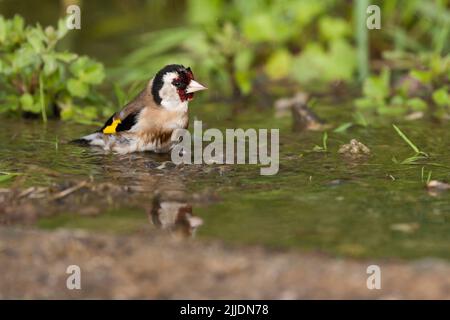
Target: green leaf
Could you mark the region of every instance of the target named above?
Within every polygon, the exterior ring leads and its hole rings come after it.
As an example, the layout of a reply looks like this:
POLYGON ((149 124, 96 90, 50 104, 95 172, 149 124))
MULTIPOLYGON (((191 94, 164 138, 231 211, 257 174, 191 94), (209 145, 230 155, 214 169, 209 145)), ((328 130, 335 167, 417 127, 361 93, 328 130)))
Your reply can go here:
POLYGON ((407 100, 406 103, 406 105, 415 111, 423 111, 427 110, 427 103, 423 100, 420 98, 419 98, 415 97, 417 98, 412 98, 407 100))
POLYGON ((67 94, 60 97, 59 98, 57 102, 56 102, 60 110, 60 115, 62 120, 69 120, 73 118, 75 114, 75 109, 79 107, 80 106, 74 106, 72 98, 69 94, 67 94))
POLYGON ((326 64, 327 57, 324 51, 320 45, 316 43, 309 43, 305 48, 300 55, 296 56, 293 60, 293 66, 292 64, 291 74, 294 79, 303 84, 315 81, 320 81, 323 73, 324 68, 324 64, 326 64))
POLYGON ((21 174, 17 173, 1 172, 0 173, 0 183, 5 182, 15 177, 16 176, 20 175, 21 174))
POLYGON ((86 57, 81 57, 72 63, 70 67, 71 72, 80 80, 87 83, 92 84, 100 84, 103 80, 105 76, 104 69, 103 65, 90 59, 86 57))
POLYGON ((104 80, 105 76, 104 68, 102 64, 98 63, 95 63, 86 68, 83 74, 79 79, 90 84, 100 84, 104 80))
POLYGON ((410 72, 410 76, 418 80, 424 84, 428 84, 431 83, 432 77, 432 73, 431 71, 413 70, 410 72))
POLYGON ((80 110, 82 114, 84 119, 90 119, 88 120, 96 119, 98 115, 98 112, 96 107, 94 106, 87 106, 80 109, 80 110))
POLYGON ((2 95, 5 97, 2 97, 2 103, 0 103, 0 111, 1 113, 11 111, 17 111, 20 104, 20 97, 19 97, 15 94, 8 94, 6 95, 2 95))
POLYGON ((356 68, 356 53, 354 48, 346 41, 341 39, 338 39, 331 42, 330 46, 330 50, 325 71, 326 76, 330 81, 341 80, 348 81, 352 79, 354 72, 356 68))
POLYGON ((309 43, 302 52, 301 54, 294 58, 290 69, 293 78, 303 84, 308 84, 312 82, 323 83, 328 83, 332 81, 341 80, 347 81, 352 79, 356 66, 355 51, 348 42, 340 39, 331 42, 329 51, 325 51, 319 43, 309 43))
POLYGON ((76 59, 78 56, 77 54, 69 52, 56 52, 52 54, 55 58, 56 59, 66 63, 69 63, 76 59))
POLYGON ((32 95, 28 93, 24 93, 19 99, 22 109, 22 110, 35 113, 39 112, 39 108, 37 108, 37 105, 34 100, 32 95))
POLYGON ((47 54, 42 55, 42 56, 44 63, 44 68, 43 70, 45 75, 47 76, 51 74, 56 71, 57 67, 57 62, 54 56, 55 55, 47 54))
POLYGON ((269 58, 267 62, 265 67, 265 71, 270 78, 275 80, 284 78, 289 74, 291 67, 291 62, 292 60, 291 55, 288 50, 283 49, 279 49, 274 52, 269 58))
POLYGON ((237 71, 235 74, 235 79, 238 85, 241 92, 245 95, 246 95, 251 92, 252 86, 252 82, 253 76, 252 78, 252 73, 248 71, 237 71))
POLYGON ((349 22, 341 18, 324 17, 319 20, 319 28, 321 36, 326 40, 330 40, 335 39, 342 38, 350 34, 351 28, 349 22))
POLYGON ((399 95, 397 95, 393 96, 390 100, 390 104, 392 105, 403 106, 405 102, 403 97, 399 95))
POLYGON ((220 0, 192 0, 187 2, 188 6, 187 15, 189 21, 194 24, 209 24, 214 23, 218 20, 222 13, 223 2, 220 0))
POLYGON ((36 53, 41 53, 45 48, 45 46, 44 42, 46 39, 44 32, 39 28, 33 28, 35 29, 30 29, 27 33, 27 39, 28 43, 30 43, 36 53))
POLYGON ((58 38, 57 33, 53 26, 47 26, 44 31, 46 38, 47 47, 47 51, 53 50, 57 43, 59 39, 58 38))
POLYGON ((80 57, 70 65, 70 70, 74 76, 75 75, 76 77, 80 77, 82 74, 85 68, 88 66, 89 62, 89 58, 85 57, 87 56, 83 56, 81 57, 80 57))
POLYGON ((16 14, 13 18, 12 21, 14 30, 17 32, 23 31, 24 29, 25 22, 23 18, 19 15, 16 14))
POLYGON ((268 11, 264 13, 260 13, 244 17, 243 24, 243 32, 245 37, 252 42, 256 43, 260 42, 269 41, 276 41, 278 36, 275 30, 275 22, 268 11))
POLYGON ((377 107, 378 103, 372 99, 368 98, 358 98, 354 100, 355 106, 360 109, 372 109, 376 107, 377 107))
POLYGON ((372 76, 366 79, 363 86, 363 92, 365 96, 372 98, 378 101, 382 101, 389 96, 390 92, 390 71, 385 68, 379 76, 372 76))
POLYGON ((19 49, 12 57, 12 68, 13 72, 21 72, 25 71, 23 69, 27 67, 32 66, 36 68, 39 65, 40 61, 39 56, 35 54, 34 50, 29 46, 27 46, 19 49))
POLYGON ((407 113, 407 109, 405 108, 401 105, 382 105, 384 106, 380 106, 377 110, 380 116, 399 116, 404 115, 407 113))
POLYGON ((351 122, 347 122, 340 125, 340 126, 333 130, 333 132, 338 133, 342 133, 346 131, 351 127, 353 126, 353 123, 351 122))
POLYGON ((237 52, 234 58, 234 65, 236 70, 241 71, 248 71, 250 68, 255 56, 255 54, 252 50, 248 49, 244 49, 237 52))
POLYGON ((361 126, 366 127, 368 126, 368 122, 366 118, 363 113, 359 112, 355 112, 353 115, 353 119, 354 118, 356 123, 361 126))
POLYGON ((293 6, 292 10, 296 20, 300 26, 304 26, 312 22, 319 14, 325 10, 325 2, 321 2, 314 0, 305 0, 293 2, 293 6))
POLYGON ((67 83, 67 88, 69 91, 73 96, 83 98, 87 96, 89 91, 89 87, 88 84, 87 84, 82 81, 78 79, 70 78, 67 83))
POLYGON ((58 39, 62 39, 67 33, 68 31, 65 19, 59 19, 58 23, 57 36, 58 39))
POLYGON ((441 107, 445 107, 450 105, 450 96, 447 89, 444 87, 434 91, 432 95, 433 100, 437 105, 441 107))

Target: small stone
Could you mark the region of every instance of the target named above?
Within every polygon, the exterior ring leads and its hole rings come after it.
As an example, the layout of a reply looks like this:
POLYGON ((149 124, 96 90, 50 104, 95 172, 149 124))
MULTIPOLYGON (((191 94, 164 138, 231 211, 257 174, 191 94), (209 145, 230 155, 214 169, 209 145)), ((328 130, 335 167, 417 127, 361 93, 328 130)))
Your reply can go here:
POLYGON ((166 161, 161 164, 161 165, 156 168, 160 170, 165 169, 172 169, 176 167, 176 166, 173 162, 169 161, 166 161))
POLYGON ((450 190, 450 184, 443 182, 435 180, 432 180, 427 183, 427 188, 429 195, 437 197, 441 192, 444 192, 450 190))
POLYGON ((397 223, 399 224, 394 224, 390 226, 391 230, 400 232, 405 233, 411 233, 419 229, 420 225, 417 223, 397 223))
POLYGON ((431 180, 427 185, 428 190, 429 189, 432 189, 437 191, 441 191, 450 190, 450 184, 443 182, 435 180, 431 180))
POLYGON ((405 120, 413 121, 414 120, 422 119, 424 117, 424 113, 421 111, 416 111, 418 112, 414 112, 409 114, 405 116, 405 120))
POLYGON ((349 144, 345 144, 340 147, 338 151, 338 153, 351 156, 363 156, 370 155, 371 152, 369 148, 360 142, 355 139, 352 139, 349 144))

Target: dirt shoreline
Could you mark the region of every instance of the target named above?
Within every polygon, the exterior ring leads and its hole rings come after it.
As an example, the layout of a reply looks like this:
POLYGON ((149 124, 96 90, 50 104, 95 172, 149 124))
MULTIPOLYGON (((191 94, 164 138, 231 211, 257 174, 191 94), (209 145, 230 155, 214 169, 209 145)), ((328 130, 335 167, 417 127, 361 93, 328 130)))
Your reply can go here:
POLYGON ((435 259, 424 259, 412 262, 339 259, 332 257, 293 250, 279 251, 258 247, 226 246, 218 242, 209 243, 193 240, 180 239, 157 233, 122 236, 93 234, 83 231, 69 230, 46 231, 24 228, 0 227, 0 299, 20 298, 67 299, 101 298, 182 299, 337 299, 341 298, 360 299, 450 299, 450 263, 435 259), (366 284, 366 267, 372 264, 380 265, 382 274, 382 290, 368 290, 366 284), (67 290, 66 285, 66 267, 73 264, 81 267, 81 290, 67 290))

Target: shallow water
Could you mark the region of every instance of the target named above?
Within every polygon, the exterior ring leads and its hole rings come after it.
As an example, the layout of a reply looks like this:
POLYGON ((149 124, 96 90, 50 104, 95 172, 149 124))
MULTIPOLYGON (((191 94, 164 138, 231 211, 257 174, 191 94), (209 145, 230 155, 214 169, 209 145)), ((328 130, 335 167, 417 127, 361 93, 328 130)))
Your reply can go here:
MULTIPOLYGON (((446 126, 427 122, 410 122, 398 124, 402 130, 422 149, 431 155, 430 164, 404 165, 393 163, 392 157, 402 160, 412 155, 412 151, 388 124, 379 128, 353 127, 343 134, 329 130, 328 149, 327 153, 309 152, 316 144, 321 145, 322 132, 295 133, 291 131, 290 117, 277 119, 269 112, 256 112, 252 110, 230 120, 227 105, 206 104, 201 106, 195 102, 191 108, 191 119, 198 118, 208 127, 229 128, 280 128, 280 170, 276 176, 261 176, 257 165, 187 165, 183 167, 158 168, 169 156, 148 153, 123 156, 108 154, 70 144, 66 142, 94 129, 86 126, 53 122, 44 125, 37 121, 4 119, 0 139, 0 171, 18 172, 22 174, 0 185, 0 187, 56 186, 61 189, 83 180, 92 181, 93 186, 105 183, 129 187, 129 192, 112 193, 107 189, 92 197, 89 190, 78 190, 56 205, 51 202, 42 204, 56 212, 53 216, 40 219, 37 223, 39 227, 51 229, 61 227, 80 228, 97 232, 134 233, 165 228, 176 235, 180 229, 184 235, 194 234, 200 240, 219 239, 229 243, 246 244, 261 244, 274 247, 290 247, 350 257, 395 257, 402 258, 435 257, 450 258, 450 191, 434 195, 428 193, 422 178, 422 166, 426 175, 431 170, 433 180, 449 181, 449 150, 450 132, 446 126), (350 160, 337 153, 338 147, 352 138, 356 138, 371 149, 372 154, 368 159, 350 160), (95 215, 85 214, 94 207, 95 215), (177 209, 188 208, 179 216, 177 209)), ((346 122, 347 107, 319 105, 316 111, 332 123, 346 122)))

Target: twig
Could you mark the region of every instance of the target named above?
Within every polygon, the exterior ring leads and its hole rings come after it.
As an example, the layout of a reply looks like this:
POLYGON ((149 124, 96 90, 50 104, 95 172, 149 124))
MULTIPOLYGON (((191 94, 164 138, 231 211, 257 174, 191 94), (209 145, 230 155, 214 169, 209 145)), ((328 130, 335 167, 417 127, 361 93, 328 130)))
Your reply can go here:
POLYGON ((83 181, 74 186, 66 189, 60 192, 52 197, 51 200, 55 200, 60 199, 82 188, 88 184, 88 182, 87 181, 83 181))

